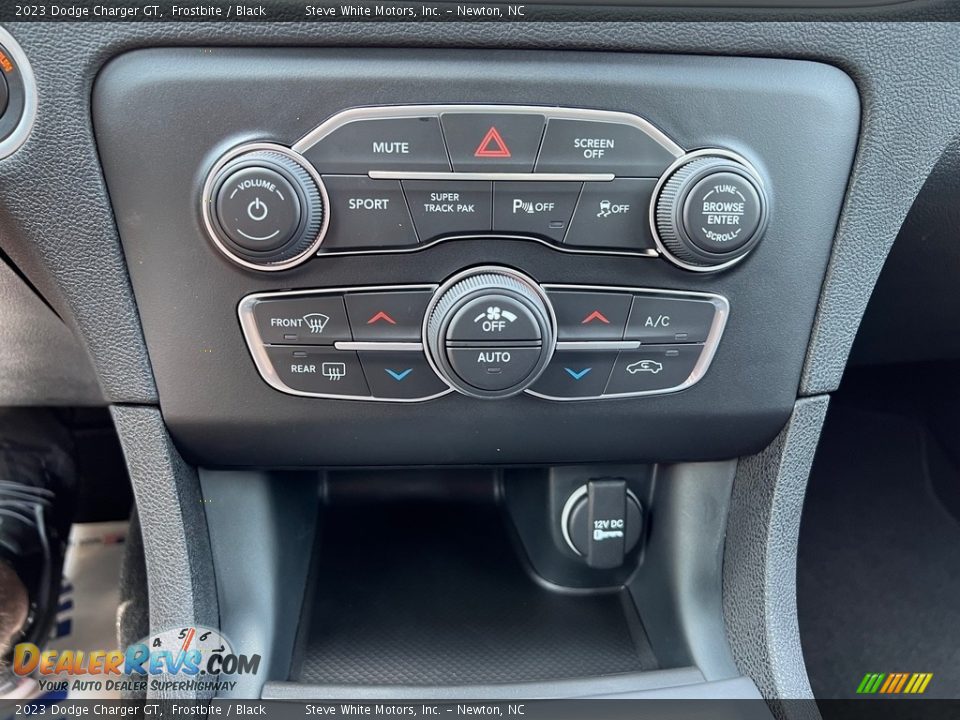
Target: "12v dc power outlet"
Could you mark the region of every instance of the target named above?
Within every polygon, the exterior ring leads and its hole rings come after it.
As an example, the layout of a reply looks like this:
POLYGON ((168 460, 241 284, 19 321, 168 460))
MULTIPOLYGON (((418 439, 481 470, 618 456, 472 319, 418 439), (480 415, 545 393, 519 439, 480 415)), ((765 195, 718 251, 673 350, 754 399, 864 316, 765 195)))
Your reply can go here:
POLYGON ((616 568, 623 564, 626 554, 635 547, 640 537, 643 520, 642 508, 637 498, 628 488, 625 479, 598 479, 590 481, 572 494, 564 510, 565 536, 572 549, 583 557, 589 567, 600 569, 616 568))

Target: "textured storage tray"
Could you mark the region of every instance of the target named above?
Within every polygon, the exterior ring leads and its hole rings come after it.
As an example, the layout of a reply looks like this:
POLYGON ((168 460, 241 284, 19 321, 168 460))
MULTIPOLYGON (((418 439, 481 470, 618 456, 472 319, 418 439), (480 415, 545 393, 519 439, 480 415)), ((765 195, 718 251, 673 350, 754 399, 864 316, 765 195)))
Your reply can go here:
POLYGON ((335 507, 324 512, 317 562, 291 679, 300 683, 347 685, 439 685, 522 682, 608 675, 653 669, 657 666, 629 596, 624 592, 577 594, 554 591, 536 582, 519 560, 500 512, 491 505, 464 503, 335 507))

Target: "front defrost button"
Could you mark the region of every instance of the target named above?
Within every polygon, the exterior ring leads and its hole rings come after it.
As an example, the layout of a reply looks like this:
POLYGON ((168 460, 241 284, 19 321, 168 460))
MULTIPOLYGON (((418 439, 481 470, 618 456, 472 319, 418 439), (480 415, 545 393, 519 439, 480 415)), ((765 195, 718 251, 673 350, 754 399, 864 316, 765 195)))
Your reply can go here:
POLYGON ((253 313, 262 342, 266 344, 291 345, 331 345, 336 342, 352 340, 342 297, 328 295, 311 297, 269 299, 256 302, 253 313))

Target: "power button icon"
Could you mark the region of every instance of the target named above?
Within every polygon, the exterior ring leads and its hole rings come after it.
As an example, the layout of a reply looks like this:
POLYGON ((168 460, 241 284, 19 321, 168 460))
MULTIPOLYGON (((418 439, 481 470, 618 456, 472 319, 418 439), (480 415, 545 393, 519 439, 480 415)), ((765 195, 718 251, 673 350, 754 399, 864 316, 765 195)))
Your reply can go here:
POLYGON ((257 165, 244 167, 228 175, 219 188, 216 200, 217 219, 224 232, 231 241, 246 250, 259 253, 270 252, 283 247, 296 235, 301 222, 303 211, 298 194, 286 175, 265 164, 261 166, 257 165))
POLYGON ((247 207, 247 213, 249 218, 257 222, 265 220, 269 211, 268 205, 257 196, 247 207))

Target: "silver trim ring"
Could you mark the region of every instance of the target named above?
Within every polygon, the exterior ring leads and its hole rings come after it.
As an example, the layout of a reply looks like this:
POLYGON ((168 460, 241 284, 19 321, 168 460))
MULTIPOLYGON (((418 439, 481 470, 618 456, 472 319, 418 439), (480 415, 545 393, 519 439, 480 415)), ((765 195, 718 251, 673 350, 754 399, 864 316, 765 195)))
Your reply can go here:
POLYGON ((458 272, 442 283, 435 291, 425 311, 421 331, 421 336, 425 355, 430 366, 438 376, 452 389, 468 397, 485 400, 509 398, 527 392, 529 387, 542 375, 551 361, 555 350, 558 331, 556 316, 552 305, 542 285, 525 273, 509 267, 496 265, 481 265, 458 272), (532 378, 528 378, 526 387, 507 395, 499 395, 495 396, 470 393, 463 389, 452 384, 445 373, 436 362, 431 353, 428 335, 428 327, 431 316, 444 293, 462 280, 471 276, 490 273, 505 275, 529 286, 538 296, 545 307, 550 325, 553 340, 549 348, 543 345, 542 364, 539 370, 532 378))
POLYGON ((11 55, 17 66, 24 89, 24 107, 18 123, 10 134, 0 142, 0 159, 8 157, 17 151, 26 141, 31 133, 36 120, 38 105, 38 91, 34 73, 27 57, 17 40, 4 28, 0 25, 0 43, 11 55))
POLYGON ((695 159, 706 156, 719 157, 735 161, 743 165, 743 168, 757 184, 763 195, 769 196, 762 178, 752 163, 741 155, 729 150, 714 148, 704 148, 689 152, 678 158, 668 167, 660 177, 654 188, 648 213, 648 218, 651 231, 658 252, 676 266, 689 271, 701 273, 715 272, 729 268, 744 260, 750 253, 744 254, 717 265, 696 265, 677 258, 663 243, 656 224, 656 209, 659 196, 663 187, 678 169, 695 159))
POLYGON ((327 191, 320 175, 315 168, 297 152, 279 144, 267 142, 251 142, 235 147, 222 156, 212 167, 208 173, 201 194, 201 210, 204 226, 208 236, 220 252, 231 261, 245 268, 259 271, 274 272, 290 269, 315 256, 325 237, 329 225, 330 215, 330 204, 327 191), (306 249, 290 259, 275 263, 261 264, 252 262, 234 253, 220 238, 215 228, 212 215, 214 185, 220 172, 227 164, 241 155, 256 151, 269 151, 281 154, 295 162, 307 172, 316 185, 324 206, 322 222, 316 238, 306 249))
MULTIPOLYGON (((575 546, 569 533, 569 520, 576 503, 583 497, 588 494, 588 488, 586 483, 577 488, 569 497, 565 503, 561 515, 561 530, 563 538, 570 549, 579 557, 583 557, 583 554, 575 546)), ((642 505, 634 492, 630 488, 626 488, 626 496, 631 497, 642 509, 642 505)))

